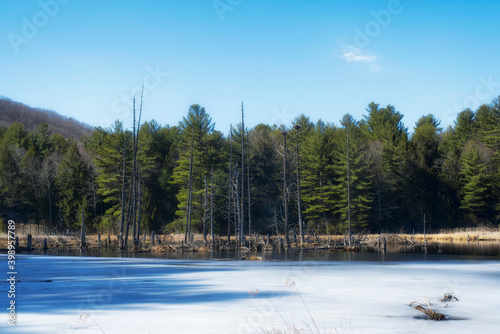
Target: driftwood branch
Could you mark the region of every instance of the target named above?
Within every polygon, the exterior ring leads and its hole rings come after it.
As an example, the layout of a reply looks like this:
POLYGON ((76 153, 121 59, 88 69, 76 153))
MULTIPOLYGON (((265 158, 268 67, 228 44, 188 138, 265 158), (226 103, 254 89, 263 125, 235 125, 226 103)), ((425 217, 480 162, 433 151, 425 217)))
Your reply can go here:
POLYGON ((432 319, 438 321, 445 320, 446 318, 444 314, 438 312, 433 310, 431 306, 431 304, 427 298, 423 300, 426 301, 427 307, 428 308, 426 308, 416 301, 412 302, 408 305, 419 311, 425 314, 431 318, 432 319))

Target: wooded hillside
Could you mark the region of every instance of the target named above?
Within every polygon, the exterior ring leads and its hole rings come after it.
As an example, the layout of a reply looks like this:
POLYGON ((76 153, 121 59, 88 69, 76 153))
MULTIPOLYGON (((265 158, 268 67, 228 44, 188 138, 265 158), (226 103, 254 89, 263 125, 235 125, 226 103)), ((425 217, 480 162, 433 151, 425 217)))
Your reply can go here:
POLYGON ((89 136, 92 132, 93 128, 86 124, 80 122, 74 119, 63 116, 53 111, 38 108, 34 108, 18 102, 16 102, 6 98, 0 97, 0 126, 7 127, 16 122, 23 124, 28 131, 36 131, 39 124, 46 123, 50 131, 55 134, 60 134, 67 138, 72 137, 77 139, 84 135, 89 136))

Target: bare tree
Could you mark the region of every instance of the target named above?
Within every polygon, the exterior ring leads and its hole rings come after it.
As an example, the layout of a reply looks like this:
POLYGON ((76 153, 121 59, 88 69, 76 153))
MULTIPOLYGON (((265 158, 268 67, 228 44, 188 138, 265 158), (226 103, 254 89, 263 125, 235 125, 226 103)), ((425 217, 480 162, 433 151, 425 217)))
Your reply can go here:
POLYGON ((242 182, 241 183, 241 198, 240 227, 240 243, 243 247, 244 243, 244 180, 244 168, 245 156, 244 151, 245 153, 244 146, 245 131, 244 122, 244 114, 243 101, 242 104, 242 111, 241 109, 242 114, 241 137, 241 177, 242 182))
POLYGON ((230 242, 231 232, 231 217, 232 189, 232 125, 230 125, 230 130, 229 134, 230 138, 229 137, 230 149, 229 167, 228 180, 228 223, 227 227, 228 243, 230 242))

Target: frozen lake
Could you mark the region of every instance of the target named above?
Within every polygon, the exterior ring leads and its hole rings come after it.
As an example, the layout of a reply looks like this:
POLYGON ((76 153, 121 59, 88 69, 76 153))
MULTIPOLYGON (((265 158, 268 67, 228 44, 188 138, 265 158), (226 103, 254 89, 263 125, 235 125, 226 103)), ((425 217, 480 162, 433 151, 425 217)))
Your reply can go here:
MULTIPOLYGON (((500 326, 500 262, 497 257, 474 258, 441 256, 427 257, 420 256, 356 258, 352 261, 337 261, 358 255, 341 254, 336 261, 325 261, 308 255, 300 261, 273 261, 255 262, 249 261, 92 257, 79 257, 26 255, 17 257, 16 310, 18 315, 16 327, 7 326, 8 283, 4 281, 1 295, 3 319, 0 325, 0 333, 258 333, 295 326, 316 333, 316 325, 322 333, 469 333, 497 333, 500 326), (448 316, 461 319, 438 322, 424 319, 421 313, 409 307, 409 303, 426 296, 433 304, 433 308, 448 316), (439 300, 445 292, 452 292, 460 300, 444 303, 439 300)), ((7 255, 1 254, 0 259, 7 268, 7 255)))

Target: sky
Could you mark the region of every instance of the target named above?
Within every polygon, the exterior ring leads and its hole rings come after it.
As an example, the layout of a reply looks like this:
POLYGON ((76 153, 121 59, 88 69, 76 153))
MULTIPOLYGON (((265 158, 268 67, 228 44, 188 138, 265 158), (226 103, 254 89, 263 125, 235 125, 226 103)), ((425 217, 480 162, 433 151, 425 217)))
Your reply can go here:
POLYGON ((50 0, 28 1, 1 0, 0 25, 0 95, 32 106, 52 110, 94 126, 108 127, 118 118, 128 127, 132 127, 132 102, 134 94, 138 99, 144 82, 143 120, 154 119, 162 125, 177 125, 192 104, 201 104, 211 116, 217 130, 227 133, 230 125, 241 123, 241 103, 245 105, 245 126, 252 127, 260 123, 291 126, 296 116, 304 114, 314 122, 321 120, 339 125, 341 117, 348 113, 358 120, 364 119, 368 103, 375 102, 383 106, 391 104, 404 115, 403 122, 410 132, 421 115, 434 114, 444 128, 453 125, 457 113, 468 107, 474 109, 500 95, 500 19, 500 1, 351 0, 284 1, 246 0, 85 1, 81 0, 50 0))

